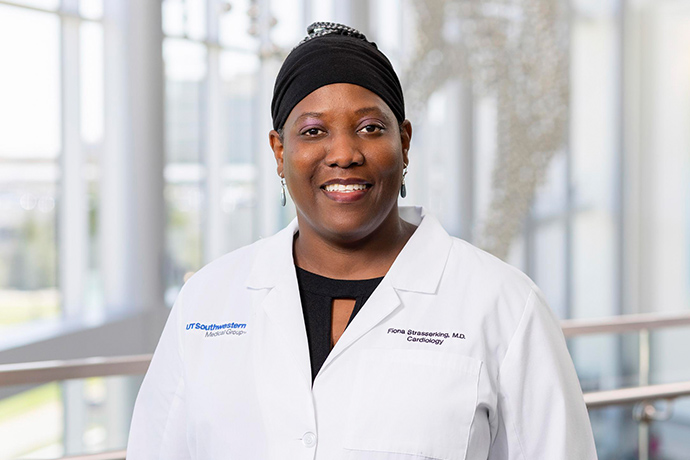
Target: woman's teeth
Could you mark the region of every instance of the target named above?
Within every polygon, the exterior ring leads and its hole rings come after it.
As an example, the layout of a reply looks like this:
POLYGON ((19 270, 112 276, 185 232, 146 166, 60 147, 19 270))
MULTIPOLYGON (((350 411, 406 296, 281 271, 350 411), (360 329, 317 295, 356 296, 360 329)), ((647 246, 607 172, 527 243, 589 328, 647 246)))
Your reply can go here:
POLYGON ((331 192, 350 192, 362 190, 366 189, 366 185, 362 184, 350 184, 346 185, 340 184, 331 184, 324 187, 326 191, 331 192))

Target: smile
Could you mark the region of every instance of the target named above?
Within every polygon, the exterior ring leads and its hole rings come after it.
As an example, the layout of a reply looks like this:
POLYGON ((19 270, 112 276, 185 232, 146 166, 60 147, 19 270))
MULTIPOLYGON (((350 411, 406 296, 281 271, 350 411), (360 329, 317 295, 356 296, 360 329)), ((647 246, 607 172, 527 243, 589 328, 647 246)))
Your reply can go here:
POLYGON ((368 187, 364 184, 329 184, 323 188, 328 192, 341 192, 345 193, 358 191, 366 189, 368 187))
POLYGON ((323 184, 321 188, 326 196, 331 200, 341 203, 350 203, 358 201, 364 198, 368 193, 372 185, 363 179, 353 178, 348 179, 334 179, 323 184))

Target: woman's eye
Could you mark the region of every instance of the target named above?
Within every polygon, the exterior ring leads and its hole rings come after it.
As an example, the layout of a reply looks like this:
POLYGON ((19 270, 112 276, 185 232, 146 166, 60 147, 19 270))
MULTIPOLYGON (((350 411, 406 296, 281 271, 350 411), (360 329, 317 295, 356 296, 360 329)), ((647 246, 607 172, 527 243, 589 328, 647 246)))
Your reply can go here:
POLYGON ((302 132, 302 136, 303 135, 310 137, 316 136, 320 134, 322 131, 321 129, 317 128, 310 128, 302 132))
POLYGON ((367 125, 360 130, 361 132, 370 133, 375 133, 383 130, 383 127, 377 125, 372 124, 368 125, 367 125))

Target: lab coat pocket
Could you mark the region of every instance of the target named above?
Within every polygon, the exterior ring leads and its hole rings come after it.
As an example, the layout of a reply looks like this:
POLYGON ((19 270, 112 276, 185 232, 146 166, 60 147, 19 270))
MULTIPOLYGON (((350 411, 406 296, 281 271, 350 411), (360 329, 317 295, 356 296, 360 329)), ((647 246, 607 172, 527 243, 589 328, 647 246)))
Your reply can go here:
POLYGON ((371 349, 364 352, 353 388, 345 444, 347 460, 464 460, 468 439, 477 401, 477 390, 481 361, 465 356, 431 350, 371 349))

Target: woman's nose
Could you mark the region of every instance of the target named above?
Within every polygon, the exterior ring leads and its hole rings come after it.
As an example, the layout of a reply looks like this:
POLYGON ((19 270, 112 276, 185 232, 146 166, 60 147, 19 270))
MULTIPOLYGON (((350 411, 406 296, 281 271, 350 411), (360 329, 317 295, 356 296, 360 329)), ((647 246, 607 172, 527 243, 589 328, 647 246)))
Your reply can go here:
POLYGON ((330 144, 327 149, 325 161, 328 166, 344 168, 363 164, 364 160, 364 156, 358 144, 357 139, 353 139, 349 136, 345 135, 334 135, 330 144))

